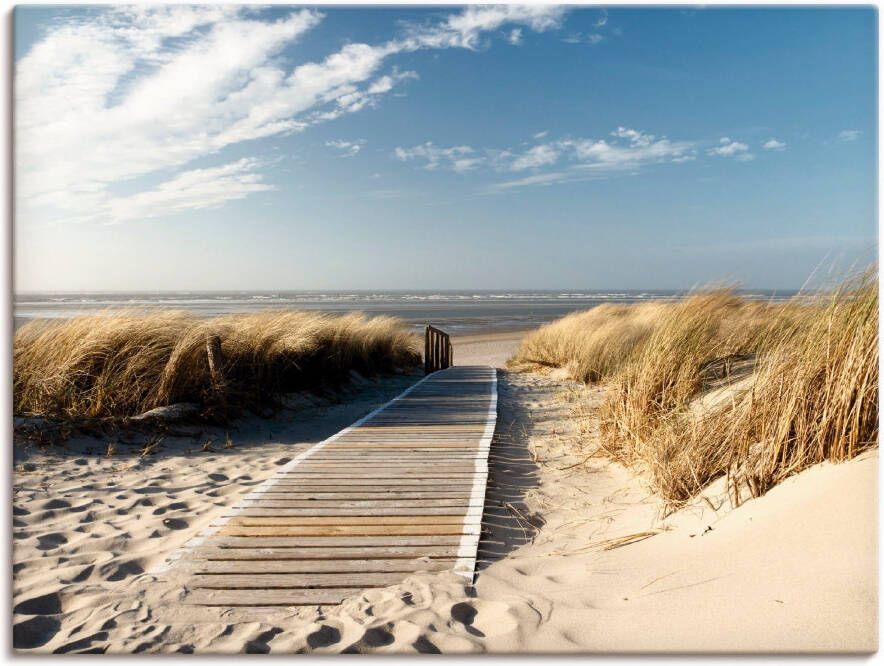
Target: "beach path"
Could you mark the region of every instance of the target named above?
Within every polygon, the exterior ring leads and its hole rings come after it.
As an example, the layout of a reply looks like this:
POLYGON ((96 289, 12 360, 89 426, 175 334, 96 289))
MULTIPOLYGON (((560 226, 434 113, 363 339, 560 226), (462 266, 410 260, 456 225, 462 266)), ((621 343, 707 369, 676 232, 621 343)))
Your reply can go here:
POLYGON ((227 511, 207 530, 190 541, 168 566, 188 565, 185 603, 218 606, 274 606, 336 604, 366 588, 397 584, 414 571, 451 571, 473 580, 484 502, 489 449, 496 422, 497 384, 495 369, 487 366, 456 366, 425 377, 389 403, 344 430, 300 454, 227 511))

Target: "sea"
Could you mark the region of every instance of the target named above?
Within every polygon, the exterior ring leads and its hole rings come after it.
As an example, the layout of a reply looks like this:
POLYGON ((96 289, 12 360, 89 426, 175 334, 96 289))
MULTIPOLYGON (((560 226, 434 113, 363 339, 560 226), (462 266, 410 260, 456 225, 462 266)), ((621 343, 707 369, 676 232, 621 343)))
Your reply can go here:
MULTIPOLYGON (((362 312, 368 315, 388 315, 401 318, 417 332, 427 324, 431 324, 453 335, 483 334, 533 328, 573 312, 590 309, 604 303, 636 303, 651 300, 676 300, 686 297, 688 291, 636 290, 528 290, 518 291, 464 290, 458 291, 403 290, 399 291, 332 291, 114 292, 16 294, 14 300, 15 328, 32 319, 54 319, 126 309, 184 311, 203 317, 281 309, 317 310, 332 313, 362 312)), ((738 291, 749 298, 779 301, 792 297, 796 292, 765 290, 738 291)))

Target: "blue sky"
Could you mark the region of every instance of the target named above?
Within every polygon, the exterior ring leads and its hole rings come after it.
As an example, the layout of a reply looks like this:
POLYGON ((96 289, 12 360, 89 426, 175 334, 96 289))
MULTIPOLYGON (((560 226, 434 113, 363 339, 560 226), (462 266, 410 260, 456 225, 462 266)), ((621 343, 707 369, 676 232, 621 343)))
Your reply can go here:
POLYGON ((816 267, 871 261, 876 252, 876 111, 877 13, 871 8, 794 9, 558 8, 552 6, 443 8, 246 8, 204 6, 128 9, 60 7, 18 8, 15 13, 16 187, 16 290, 680 288, 723 281, 768 288, 798 288, 816 267))

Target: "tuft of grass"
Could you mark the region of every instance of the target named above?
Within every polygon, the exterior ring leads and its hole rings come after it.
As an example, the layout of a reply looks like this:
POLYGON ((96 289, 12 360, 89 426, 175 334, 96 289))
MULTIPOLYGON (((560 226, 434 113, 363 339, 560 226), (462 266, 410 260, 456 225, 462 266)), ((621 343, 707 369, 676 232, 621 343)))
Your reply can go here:
POLYGON ((204 319, 177 312, 117 312, 62 320, 29 322, 16 332, 13 347, 13 381, 15 414, 75 417, 131 416, 156 407, 182 402, 215 403, 218 386, 213 383, 207 356, 207 339, 219 337, 226 403, 245 408, 270 402, 279 394, 301 390, 318 390, 346 383, 352 371, 370 376, 418 366, 420 359, 415 340, 401 321, 388 317, 366 317, 359 313, 338 316, 302 311, 272 311, 204 319))
POLYGON ((513 366, 541 366, 567 368, 571 377, 584 382, 597 382, 612 375, 624 365, 642 348, 664 312, 671 308, 671 304, 662 302, 651 302, 632 305, 602 304, 590 310, 571 314, 544 326, 524 338, 512 361, 513 366))
POLYGON ((685 425, 676 434, 689 443, 702 443, 721 450, 734 498, 739 503, 742 488, 747 487, 752 496, 760 495, 789 476, 820 462, 841 462, 877 445, 879 436, 879 301, 877 274, 870 272, 847 282, 832 294, 818 299, 816 316, 809 318, 796 334, 781 334, 773 341, 767 354, 760 359, 751 388, 741 399, 721 410, 711 412, 698 422, 685 425))
POLYGON ((525 340, 512 362, 517 365, 548 365, 567 368, 573 378, 586 382, 604 382, 607 391, 598 414, 602 449, 609 457, 645 472, 652 486, 673 508, 698 494, 710 481, 727 474, 734 502, 741 502, 746 491, 756 497, 789 476, 821 461, 843 461, 878 443, 878 306, 877 273, 871 270, 827 294, 800 298, 778 305, 743 299, 724 289, 698 293, 682 301, 606 307, 572 315, 544 327, 525 340))

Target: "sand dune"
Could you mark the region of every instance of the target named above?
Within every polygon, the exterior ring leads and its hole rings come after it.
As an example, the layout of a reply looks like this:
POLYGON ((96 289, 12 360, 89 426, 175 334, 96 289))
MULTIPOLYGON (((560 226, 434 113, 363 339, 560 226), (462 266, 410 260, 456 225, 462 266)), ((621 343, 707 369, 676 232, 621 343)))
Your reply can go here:
MULTIPOLYGON (((571 409, 576 400, 596 404, 602 393, 550 375, 501 373, 498 430, 495 436, 477 583, 474 592, 451 574, 417 574, 392 587, 366 591, 337 607, 263 610, 200 608, 180 604, 184 574, 178 569, 155 575, 151 569, 240 495, 309 443, 327 436, 401 390, 411 378, 367 385, 344 404, 311 406, 268 421, 256 417, 236 424, 233 449, 223 449, 224 432, 206 432, 201 439, 169 442, 167 451, 145 458, 96 455, 107 442, 83 440, 73 443, 82 453, 47 454, 18 450, 14 483, 14 635, 17 648, 36 651, 280 652, 679 651, 873 651, 877 646, 876 498, 877 451, 842 465, 819 465, 782 483, 766 495, 731 510, 718 483, 687 508, 665 518, 640 477, 594 453, 592 439, 580 441, 571 409), (209 436, 215 438, 217 451, 185 450, 209 436)), ((511 341, 493 340, 473 349, 461 344, 459 360, 487 358, 501 365, 511 341)))

